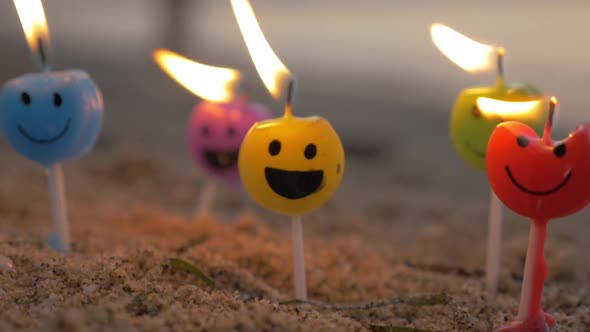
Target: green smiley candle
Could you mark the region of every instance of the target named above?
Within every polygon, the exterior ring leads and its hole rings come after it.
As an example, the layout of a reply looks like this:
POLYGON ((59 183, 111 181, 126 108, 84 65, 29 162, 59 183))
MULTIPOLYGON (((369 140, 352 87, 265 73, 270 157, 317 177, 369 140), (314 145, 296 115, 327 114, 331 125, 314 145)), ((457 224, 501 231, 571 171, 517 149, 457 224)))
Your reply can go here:
MULTIPOLYGON (((441 52, 460 67, 469 72, 485 72, 497 67, 497 77, 495 85, 469 88, 460 92, 452 109, 450 120, 450 136, 456 151, 463 161, 477 170, 485 171, 487 146, 489 138, 498 124, 509 120, 518 121, 526 124, 541 134, 543 129, 546 112, 542 103, 534 102, 542 98, 540 91, 530 84, 506 84, 504 80, 503 69, 504 48, 483 44, 473 40, 441 24, 433 24, 430 31, 433 42, 441 52), (515 107, 510 105, 520 105, 515 107)), ((493 296, 497 291, 500 262, 501 220, 501 204, 495 195, 491 191, 486 278, 486 285, 489 294, 493 296)))
POLYGON ((464 162, 476 169, 485 171, 485 157, 488 141, 494 129, 502 122, 509 120, 513 120, 525 123, 538 132, 542 132, 543 124, 542 118, 545 113, 541 103, 529 112, 518 114, 503 114, 494 110, 489 113, 484 112, 477 104, 476 100, 481 97, 511 102, 524 102, 542 98, 541 94, 534 86, 527 84, 517 84, 509 86, 505 85, 499 76, 497 86, 471 88, 463 90, 459 95, 452 110, 450 122, 450 135, 455 149, 464 162))

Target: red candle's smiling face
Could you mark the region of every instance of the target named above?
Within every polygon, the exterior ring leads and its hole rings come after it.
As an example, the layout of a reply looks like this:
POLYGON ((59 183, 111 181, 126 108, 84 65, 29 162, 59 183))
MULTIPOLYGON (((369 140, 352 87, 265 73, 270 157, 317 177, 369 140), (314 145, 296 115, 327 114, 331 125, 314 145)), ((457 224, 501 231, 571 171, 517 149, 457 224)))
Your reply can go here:
POLYGON ((499 125, 494 131, 488 144, 486 163, 487 172, 490 184, 497 195, 509 208, 522 215, 531 218, 544 220, 566 216, 577 212, 588 204, 590 197, 590 131, 590 125, 581 125, 563 141, 546 143, 529 127, 519 122, 506 122, 499 125))

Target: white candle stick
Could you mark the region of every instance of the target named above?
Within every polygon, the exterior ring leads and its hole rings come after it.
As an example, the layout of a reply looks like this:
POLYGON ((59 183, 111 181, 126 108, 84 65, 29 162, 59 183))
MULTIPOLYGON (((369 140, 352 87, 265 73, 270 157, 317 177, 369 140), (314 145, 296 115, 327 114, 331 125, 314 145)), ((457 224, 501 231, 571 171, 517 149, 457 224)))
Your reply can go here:
POLYGON ((217 192, 217 182, 212 179, 208 179, 205 185, 205 187, 200 197, 194 214, 195 218, 205 217, 210 215, 212 210, 213 202, 217 192))
POLYGON ((502 228, 502 204, 494 192, 490 189, 490 200, 489 215, 488 234, 486 272, 486 288, 489 296, 492 297, 496 295, 498 288, 500 270, 501 254, 502 228))
POLYGON ((295 296, 297 300, 307 300, 307 292, 306 279, 305 266, 304 247, 303 238, 302 219, 300 216, 292 217, 292 237, 293 247, 294 269, 294 274, 295 296))
POLYGON ((63 172, 61 164, 57 163, 47 168, 52 218, 54 226, 55 233, 48 241, 50 246, 61 253, 67 253, 70 249, 71 245, 69 224, 67 216, 67 208, 63 172))

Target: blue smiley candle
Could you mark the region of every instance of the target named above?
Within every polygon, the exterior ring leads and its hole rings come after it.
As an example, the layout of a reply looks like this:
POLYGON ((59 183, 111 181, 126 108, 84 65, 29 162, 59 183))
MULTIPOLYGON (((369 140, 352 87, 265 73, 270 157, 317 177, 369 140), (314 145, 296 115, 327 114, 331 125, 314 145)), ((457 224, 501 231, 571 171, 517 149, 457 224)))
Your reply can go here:
POLYGON ((22 155, 46 168, 48 175, 50 197, 55 234, 49 239, 48 244, 57 251, 65 253, 70 249, 70 235, 67 214, 65 191, 61 163, 66 160, 79 158, 92 149, 102 127, 103 107, 102 96, 97 86, 86 72, 81 70, 51 71, 48 59, 49 43, 49 34, 42 5, 40 0, 14 0, 33 57, 42 68, 41 72, 22 75, 5 83, 0 93, 0 125, 6 138, 12 147, 22 155))

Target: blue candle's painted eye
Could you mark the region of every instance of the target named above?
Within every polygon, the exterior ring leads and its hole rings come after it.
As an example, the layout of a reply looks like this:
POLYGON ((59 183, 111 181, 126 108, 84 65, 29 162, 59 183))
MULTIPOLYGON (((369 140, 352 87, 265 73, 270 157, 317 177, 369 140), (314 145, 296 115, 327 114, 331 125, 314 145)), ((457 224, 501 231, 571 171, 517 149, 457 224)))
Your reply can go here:
POLYGON ((30 95, 26 92, 22 92, 21 95, 21 100, 24 105, 30 105, 32 101, 30 95))
POLYGON ((63 101, 62 96, 58 93, 54 93, 53 100, 54 105, 58 108, 62 106, 63 101))

